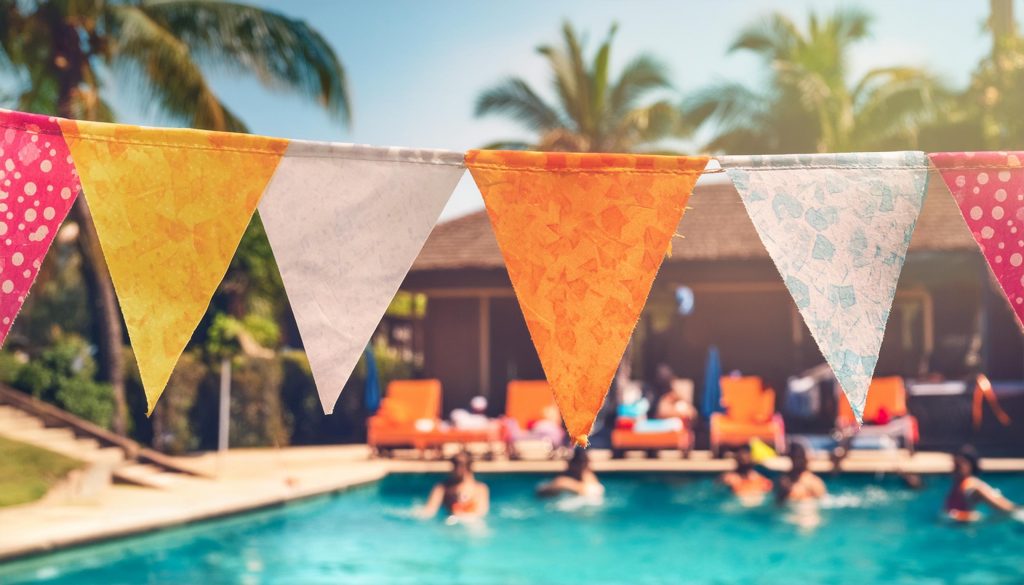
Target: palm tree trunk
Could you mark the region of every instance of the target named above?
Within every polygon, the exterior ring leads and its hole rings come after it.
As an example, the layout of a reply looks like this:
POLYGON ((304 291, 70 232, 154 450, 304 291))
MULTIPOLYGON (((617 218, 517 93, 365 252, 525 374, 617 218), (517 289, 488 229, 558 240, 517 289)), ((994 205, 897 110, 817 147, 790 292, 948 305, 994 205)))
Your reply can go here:
POLYGON ((82 261, 82 271, 88 295, 92 305, 94 326, 97 334, 100 370, 100 377, 111 384, 115 409, 112 430, 119 435, 126 435, 128 416, 125 385, 122 324, 115 293, 85 198, 81 195, 74 204, 70 214, 79 227, 77 242, 82 261))
MULTIPOLYGON (((93 320, 98 346, 100 377, 111 384, 115 409, 112 428, 115 433, 124 436, 127 432, 128 413, 125 388, 122 323, 114 289, 85 197, 80 194, 69 214, 79 227, 77 241, 82 261, 83 278, 94 313, 93 320)), ((51 16, 50 22, 53 32, 58 89, 58 115, 67 118, 73 118, 72 99, 82 80, 83 65, 87 56, 83 54, 77 30, 67 24, 55 10, 51 16)))

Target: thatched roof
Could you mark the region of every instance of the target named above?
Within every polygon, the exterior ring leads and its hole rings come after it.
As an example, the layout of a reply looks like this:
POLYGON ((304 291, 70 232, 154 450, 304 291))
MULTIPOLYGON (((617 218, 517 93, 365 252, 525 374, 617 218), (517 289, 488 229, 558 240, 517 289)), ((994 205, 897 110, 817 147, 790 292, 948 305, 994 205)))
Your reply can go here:
MULTIPOLYGON (((689 203, 689 207, 678 229, 684 238, 674 239, 672 255, 667 262, 679 262, 691 260, 752 259, 768 258, 766 253, 735 189, 723 172, 703 175, 689 203)), ((481 210, 437 225, 413 266, 412 271, 472 268, 497 268, 505 266, 485 211, 481 210)), ((929 184, 929 192, 911 243, 910 252, 975 250, 976 245, 953 200, 938 176, 933 176, 929 184)))

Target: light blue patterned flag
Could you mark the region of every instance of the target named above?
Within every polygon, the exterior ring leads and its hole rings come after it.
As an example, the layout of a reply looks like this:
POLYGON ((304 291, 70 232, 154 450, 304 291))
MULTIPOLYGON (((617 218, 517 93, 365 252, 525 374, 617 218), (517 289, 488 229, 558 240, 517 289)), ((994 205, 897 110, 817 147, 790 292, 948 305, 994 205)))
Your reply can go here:
POLYGON ((907 249, 926 194, 928 178, 928 160, 923 152, 876 153, 726 157, 719 159, 734 184, 759 235, 821 351, 833 370, 860 422, 907 249))

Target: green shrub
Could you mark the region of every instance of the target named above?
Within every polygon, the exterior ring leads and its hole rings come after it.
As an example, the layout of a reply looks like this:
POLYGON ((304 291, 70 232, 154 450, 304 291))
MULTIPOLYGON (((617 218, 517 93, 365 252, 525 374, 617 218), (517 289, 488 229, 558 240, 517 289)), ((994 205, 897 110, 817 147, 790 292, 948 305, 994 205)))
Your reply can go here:
POLYGON ((14 385, 19 375, 21 370, 26 363, 16 355, 9 352, 0 352, 0 383, 14 385))
POLYGON ((205 350, 211 360, 218 360, 223 357, 238 355, 241 351, 238 341, 238 334, 245 329, 241 321, 224 313, 217 313, 207 331, 205 350))
POLYGON ((78 335, 60 334, 53 344, 42 351, 38 357, 31 359, 19 369, 14 379, 14 386, 39 399, 53 403, 71 413, 101 426, 109 428, 113 412, 113 395, 111 385, 95 381, 97 366, 90 345, 78 335))
POLYGON ((283 374, 281 390, 281 399, 284 410, 284 418, 292 444, 313 444, 321 442, 324 416, 306 354, 298 349, 281 352, 280 357, 283 374))
POLYGON ((231 416, 229 438, 231 447, 248 447, 287 446, 289 442, 289 434, 286 427, 281 398, 281 386, 283 378, 283 370, 280 358, 270 359, 239 357, 232 360, 231 393, 231 416))
POLYGON ((211 370, 196 351, 190 351, 183 354, 177 363, 159 403, 152 416, 152 445, 162 452, 173 454, 181 454, 196 450, 200 447, 200 437, 192 419, 192 413, 201 389, 216 386, 216 380, 211 370))
POLYGON ((247 331, 258 344, 267 348, 275 348, 280 345, 281 335, 281 330, 277 323, 268 318, 258 314, 252 313, 246 315, 242 321, 242 325, 245 331, 247 331))
POLYGON ((111 385, 86 378, 75 378, 57 377, 55 396, 57 403, 70 413, 106 428, 110 428, 114 410, 111 385))
POLYGON ((38 399, 50 402, 55 400, 53 393, 55 389, 55 373, 40 361, 30 361, 20 369, 14 381, 14 386, 38 399))

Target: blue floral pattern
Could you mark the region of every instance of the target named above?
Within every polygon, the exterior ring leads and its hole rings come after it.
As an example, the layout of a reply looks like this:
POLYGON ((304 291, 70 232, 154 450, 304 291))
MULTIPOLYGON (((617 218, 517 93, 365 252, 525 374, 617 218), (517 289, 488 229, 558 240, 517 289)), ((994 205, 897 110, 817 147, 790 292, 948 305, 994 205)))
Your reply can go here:
POLYGON ((738 191, 760 237, 780 273, 810 331, 845 392, 857 419, 861 418, 905 256, 927 190, 928 162, 923 152, 875 153, 730 157, 719 159, 738 191))

